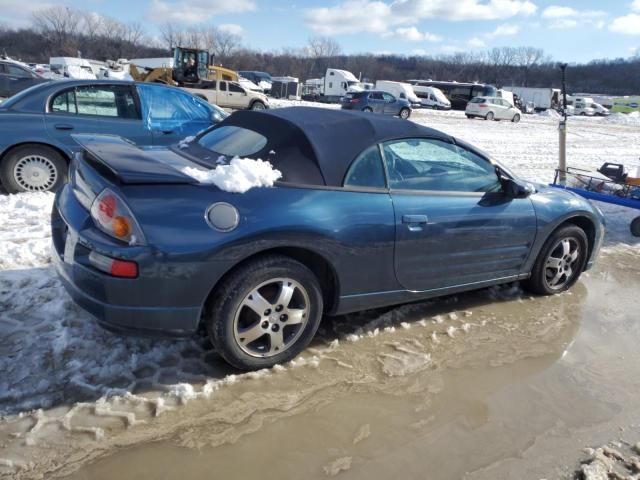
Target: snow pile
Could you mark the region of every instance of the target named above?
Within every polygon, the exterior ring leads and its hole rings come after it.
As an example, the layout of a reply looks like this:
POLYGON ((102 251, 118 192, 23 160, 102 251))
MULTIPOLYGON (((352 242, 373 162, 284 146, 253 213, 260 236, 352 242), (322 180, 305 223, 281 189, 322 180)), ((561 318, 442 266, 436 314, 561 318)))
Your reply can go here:
POLYGON ((178 146, 180 149, 184 149, 188 148, 190 143, 195 139, 195 136, 188 136, 179 142, 178 146))
POLYGON ((556 111, 551 109, 548 109, 538 113, 538 116, 556 119, 560 119, 561 115, 557 112, 556 111))
POLYGON ((222 190, 233 193, 243 193, 254 187, 272 187, 275 181, 282 177, 281 172, 275 168, 267 161, 244 158, 234 157, 228 165, 220 165, 211 170, 202 170, 197 168, 185 167, 182 172, 196 179, 201 183, 206 184, 213 184, 222 190))
POLYGON ((640 111, 635 111, 627 114, 618 112, 612 114, 604 120, 609 124, 627 125, 640 125, 640 111))

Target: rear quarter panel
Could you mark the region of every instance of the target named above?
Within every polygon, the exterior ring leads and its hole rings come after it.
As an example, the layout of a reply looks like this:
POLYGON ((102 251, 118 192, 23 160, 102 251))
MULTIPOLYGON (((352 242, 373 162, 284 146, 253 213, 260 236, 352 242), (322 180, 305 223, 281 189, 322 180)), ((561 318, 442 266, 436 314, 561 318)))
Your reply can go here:
POLYGON ((338 281, 338 295, 343 295, 399 289, 393 267, 393 258, 395 231, 393 207, 388 193, 370 193, 323 189, 287 188, 254 188, 243 194, 231 194, 210 186, 173 185, 169 186, 131 186, 123 188, 130 206, 140 223, 158 258, 183 265, 184 271, 174 273, 194 277, 194 288, 204 300, 218 280, 238 263, 256 254, 275 248, 297 247, 309 250, 321 256, 332 265, 338 281), (234 231, 225 233, 214 230, 205 220, 206 209, 212 204, 223 201, 235 206, 239 210, 240 224, 234 231))

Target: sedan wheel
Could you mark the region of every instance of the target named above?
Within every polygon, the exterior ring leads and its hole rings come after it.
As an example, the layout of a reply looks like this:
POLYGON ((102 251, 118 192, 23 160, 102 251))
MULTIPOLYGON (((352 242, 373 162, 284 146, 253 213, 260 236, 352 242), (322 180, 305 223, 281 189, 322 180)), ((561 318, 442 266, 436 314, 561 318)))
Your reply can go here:
POLYGON ((515 114, 513 118, 512 117, 512 121, 513 123, 517 123, 519 122, 521 118, 519 114, 515 114))
POLYGON ((0 166, 0 177, 3 185, 9 193, 31 192, 56 190, 66 179, 67 163, 58 152, 48 147, 35 145, 31 146, 27 145, 15 149, 9 153, 0 166))
POLYGON ((399 113, 400 118, 404 119, 408 119, 410 117, 411 111, 407 108, 402 108, 400 112, 399 113))
POLYGON ((222 284, 212 295, 204 320, 208 333, 215 348, 228 362, 240 369, 251 370, 269 367, 292 359, 306 347, 313 337, 319 325, 323 308, 322 294, 317 278, 306 266, 288 257, 273 255, 256 260, 240 267, 224 279, 222 284))
POLYGON ((372 108, 368 107, 364 107, 362 111, 364 112, 371 113, 373 112, 372 108))
POLYGON ((543 247, 531 273, 531 277, 524 285, 536 293, 547 295, 559 293, 568 289, 576 282, 584 269, 587 260, 588 242, 585 233, 581 228, 572 225, 561 228, 551 235, 543 247))

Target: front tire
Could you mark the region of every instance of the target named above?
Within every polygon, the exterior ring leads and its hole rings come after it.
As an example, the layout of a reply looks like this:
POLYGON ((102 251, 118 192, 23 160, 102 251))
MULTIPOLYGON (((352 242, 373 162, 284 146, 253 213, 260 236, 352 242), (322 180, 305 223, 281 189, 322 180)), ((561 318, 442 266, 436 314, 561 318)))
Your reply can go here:
POLYGON ((515 114, 513 118, 512 117, 512 122, 515 123, 520 123, 518 122, 522 119, 521 118, 519 114, 515 114))
POLYGON ((634 218, 630 225, 630 231, 632 235, 636 237, 640 237, 640 217, 635 217, 637 218, 634 218))
POLYGON ((411 113, 410 109, 406 108, 402 108, 399 113, 399 117, 403 119, 407 119, 409 118, 411 113))
POLYGON ((253 261, 239 268, 225 279, 204 319, 207 331, 215 348, 228 363, 242 370, 253 370, 270 367, 276 364, 289 361, 299 354, 309 343, 317 331, 323 312, 323 298, 317 278, 306 266, 286 256, 273 255, 253 261))
POLYGON ((588 242, 585 232, 580 228, 574 225, 567 225, 556 230, 545 242, 531 272, 531 277, 524 284, 525 288, 540 295, 551 295, 565 291, 575 284, 583 271, 588 257, 588 242))
POLYGON ((367 113, 371 113, 373 112, 372 108, 368 107, 364 107, 362 111, 367 113))
POLYGON ((257 100, 251 104, 250 110, 265 110, 266 108, 265 104, 261 101, 257 100))
POLYGON ((10 151, 0 164, 0 179, 8 193, 34 192, 41 191, 55 191, 66 181, 68 167, 67 163, 60 153, 50 147, 38 145, 24 145, 10 151))

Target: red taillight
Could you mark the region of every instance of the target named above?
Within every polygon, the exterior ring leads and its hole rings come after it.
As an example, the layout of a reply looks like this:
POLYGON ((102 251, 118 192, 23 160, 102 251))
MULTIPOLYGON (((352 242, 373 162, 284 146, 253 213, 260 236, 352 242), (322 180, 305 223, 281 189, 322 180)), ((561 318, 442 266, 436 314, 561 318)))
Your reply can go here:
POLYGON ((481 108, 485 108, 488 107, 488 104, 479 104, 478 106, 481 108))
POLYGON ((359 103, 360 99, 358 98, 352 98, 350 101, 351 104, 359 103))
POLYGON ((100 216, 104 218, 108 221, 113 219, 116 210, 117 202, 116 198, 112 195, 106 195, 99 200, 98 207, 99 212, 100 216))
POLYGON ((130 278, 134 278, 138 276, 138 272, 137 263, 133 262, 118 260, 114 259, 111 265, 110 272, 113 276, 119 277, 130 278))
POLYGON ((91 264, 100 271, 107 273, 116 277, 127 278, 136 278, 138 275, 138 267, 136 263, 132 261, 120 260, 105 256, 94 251, 92 251, 88 257, 91 264))

